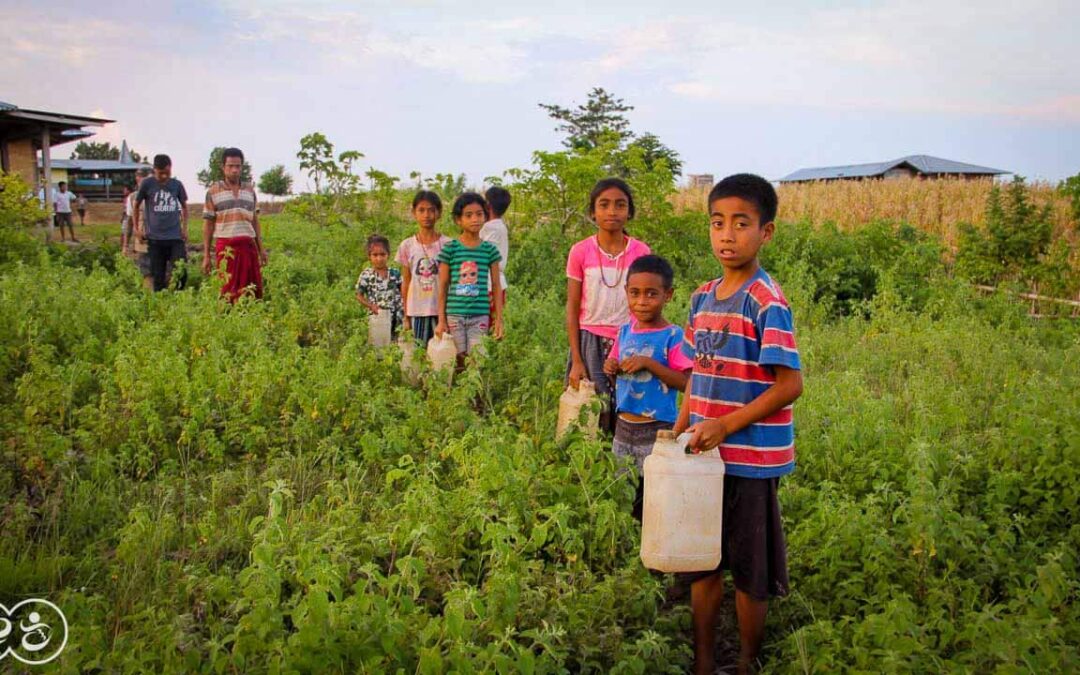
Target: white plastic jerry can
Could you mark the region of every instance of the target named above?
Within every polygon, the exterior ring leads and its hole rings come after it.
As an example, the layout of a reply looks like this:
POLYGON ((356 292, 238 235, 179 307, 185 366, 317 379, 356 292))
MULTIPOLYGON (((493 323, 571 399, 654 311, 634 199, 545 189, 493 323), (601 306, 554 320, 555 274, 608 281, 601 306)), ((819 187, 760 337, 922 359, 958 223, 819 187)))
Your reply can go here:
MULTIPOLYGON (((590 380, 581 379, 577 390, 569 385, 560 397, 556 433, 556 439, 560 438, 569 430, 571 426, 578 423, 582 410, 590 405, 597 397, 595 386, 590 380)), ((597 413, 590 411, 582 422, 586 436, 594 440, 599 421, 597 413)))
POLYGON ((644 497, 640 557, 646 567, 663 572, 692 572, 713 570, 720 564, 725 465, 716 449, 695 455, 685 452, 691 434, 684 433, 676 438, 672 431, 660 431, 651 454, 644 460, 644 497))
POLYGON ((441 337, 434 337, 428 342, 427 353, 430 361, 434 370, 441 370, 453 367, 456 363, 457 351, 452 335, 448 332, 444 332, 441 337))
POLYGON ((401 352, 400 368, 407 381, 414 385, 418 383, 420 371, 415 352, 416 346, 411 334, 405 334, 400 337, 398 341, 398 346, 401 352))
POLYGON ((384 347, 390 345, 392 341, 392 312, 381 308, 378 313, 369 315, 368 320, 368 332, 369 344, 374 347, 384 347))

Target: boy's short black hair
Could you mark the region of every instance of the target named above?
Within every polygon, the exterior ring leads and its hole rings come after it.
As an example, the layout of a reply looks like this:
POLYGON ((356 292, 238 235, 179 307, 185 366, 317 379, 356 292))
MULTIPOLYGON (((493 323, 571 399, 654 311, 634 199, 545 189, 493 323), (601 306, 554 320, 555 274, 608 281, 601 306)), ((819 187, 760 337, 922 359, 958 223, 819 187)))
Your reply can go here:
POLYGON ((157 154, 153 160, 153 165, 154 169, 163 170, 172 166, 171 159, 167 154, 157 154))
POLYGON ((494 186, 487 189, 484 195, 489 205, 491 213, 495 218, 501 218, 508 209, 511 202, 511 196, 508 190, 500 186, 494 186))
POLYGON ((390 254, 390 242, 386 237, 378 234, 372 234, 367 238, 366 245, 366 251, 370 254, 371 250, 373 246, 383 246, 387 253, 390 254))
POLYGON ((666 290, 670 290, 673 288, 674 276, 674 270, 665 258, 654 254, 650 254, 637 258, 630 266, 627 273, 627 283, 632 275, 640 273, 648 273, 655 274, 661 277, 663 285, 666 290))
POLYGON ((229 147, 224 150, 222 154, 222 164, 224 165, 227 159, 231 157, 239 158, 243 164, 244 159, 244 155, 242 151, 238 148, 234 147, 229 147))
POLYGON ((419 190, 413 198, 411 207, 414 211, 420 202, 426 201, 436 208, 437 211, 441 214, 443 209, 442 202, 438 194, 432 191, 426 190, 419 190))
POLYGON ((771 183, 758 175, 746 173, 741 173, 725 177, 714 186, 709 195, 707 205, 710 210, 713 202, 719 199, 730 197, 737 197, 753 203, 759 212, 760 226, 775 220, 778 204, 778 196, 771 183))
POLYGON ((615 177, 608 177, 598 181, 590 193, 589 200, 589 207, 588 212, 590 217, 595 216, 595 204, 600 195, 609 188, 616 188, 622 191, 627 197, 628 201, 629 213, 628 220, 632 220, 635 215, 635 206, 632 192, 629 185, 623 179, 615 177))
POLYGON ((64 181, 59 181, 58 183, 58 187, 61 186, 66 186, 68 182, 64 181))
POLYGON ((475 192, 470 191, 461 194, 456 198, 451 211, 453 218, 459 218, 463 215, 464 208, 471 204, 479 204, 483 210, 487 213, 487 202, 481 195, 475 192))

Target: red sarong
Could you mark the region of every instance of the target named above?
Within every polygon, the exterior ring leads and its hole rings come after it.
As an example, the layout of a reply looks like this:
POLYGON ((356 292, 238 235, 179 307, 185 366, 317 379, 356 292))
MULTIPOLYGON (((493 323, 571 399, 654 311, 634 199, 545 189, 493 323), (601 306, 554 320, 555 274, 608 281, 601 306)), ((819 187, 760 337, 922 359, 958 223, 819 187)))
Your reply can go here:
POLYGON ((233 302, 244 293, 248 292, 261 299, 263 295, 263 286, 259 254, 253 237, 233 237, 231 238, 218 238, 215 242, 215 263, 221 270, 221 263, 224 259, 224 281, 220 294, 233 302))

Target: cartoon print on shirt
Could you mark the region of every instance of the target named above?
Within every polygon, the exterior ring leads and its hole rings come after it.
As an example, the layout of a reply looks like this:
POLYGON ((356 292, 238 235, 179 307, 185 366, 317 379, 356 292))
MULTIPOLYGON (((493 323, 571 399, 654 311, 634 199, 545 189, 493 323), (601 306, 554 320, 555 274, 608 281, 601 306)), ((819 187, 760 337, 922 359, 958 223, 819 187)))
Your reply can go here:
POLYGON ((478 277, 478 265, 476 261, 466 260, 461 263, 458 275, 458 283, 455 289, 455 295, 474 297, 479 296, 478 277))
POLYGON ((418 280, 421 293, 426 294, 434 293, 437 277, 437 262, 431 258, 424 256, 417 261, 415 275, 418 280))
MULTIPOLYGON (((714 365, 714 359, 719 356, 720 352, 730 339, 730 324, 725 324, 721 332, 709 329, 699 330, 695 332, 695 340, 696 362, 703 370, 712 370, 714 365)), ((723 367, 723 363, 716 362, 716 369, 718 373, 723 367)))

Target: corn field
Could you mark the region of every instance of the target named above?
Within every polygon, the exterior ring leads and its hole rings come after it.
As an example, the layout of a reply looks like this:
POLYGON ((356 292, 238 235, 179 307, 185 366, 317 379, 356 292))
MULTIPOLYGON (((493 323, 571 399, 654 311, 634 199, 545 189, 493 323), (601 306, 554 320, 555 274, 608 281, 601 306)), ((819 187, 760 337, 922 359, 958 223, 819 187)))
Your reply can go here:
MULTIPOLYGON (((805 220, 814 223, 834 222, 841 230, 851 230, 876 220, 904 222, 941 237, 950 246, 956 246, 959 224, 968 223, 978 226, 984 225, 986 203, 993 181, 942 180, 890 180, 844 181, 783 184, 778 189, 780 199, 779 220, 786 221, 805 220)), ((1050 202, 1055 239, 1063 237, 1075 242, 1078 225, 1071 220, 1069 202, 1056 191, 1054 185, 1044 182, 1029 183, 1029 194, 1037 208, 1050 202)), ((704 211, 708 188, 684 188, 671 198, 677 213, 704 211)))

